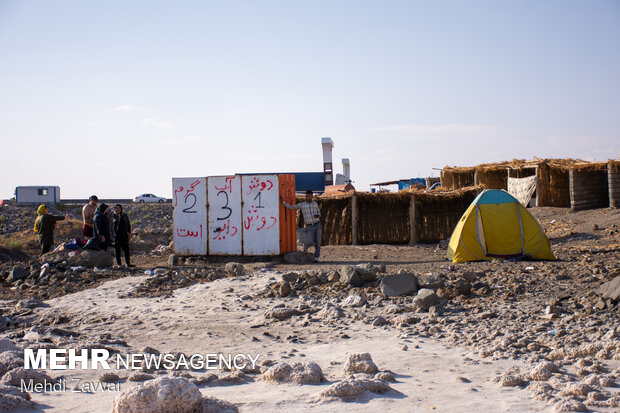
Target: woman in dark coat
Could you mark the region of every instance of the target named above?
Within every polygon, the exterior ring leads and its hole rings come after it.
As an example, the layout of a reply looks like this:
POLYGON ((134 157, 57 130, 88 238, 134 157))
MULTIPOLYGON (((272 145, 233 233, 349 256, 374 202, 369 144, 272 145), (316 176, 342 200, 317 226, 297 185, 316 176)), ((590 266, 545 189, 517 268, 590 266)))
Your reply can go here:
POLYGON ((116 235, 115 242, 116 260, 118 265, 121 266, 121 250, 123 251, 127 267, 131 267, 130 260, 129 241, 131 238, 131 225, 127 214, 123 212, 121 204, 115 204, 114 223, 114 228, 116 235))
POLYGON ((104 250, 107 250, 107 247, 111 245, 111 241, 109 227, 106 217, 105 213, 108 207, 104 202, 97 207, 94 218, 94 236, 99 238, 99 247, 104 250))

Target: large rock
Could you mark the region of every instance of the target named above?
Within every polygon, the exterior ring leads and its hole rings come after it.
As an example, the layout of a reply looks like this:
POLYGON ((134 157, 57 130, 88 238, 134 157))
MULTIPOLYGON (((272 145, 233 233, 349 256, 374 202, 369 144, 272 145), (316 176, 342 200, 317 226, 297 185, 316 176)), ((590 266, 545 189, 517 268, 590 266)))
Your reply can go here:
POLYGON ((161 377, 132 388, 120 394, 114 399, 112 413, 192 413, 202 404, 202 395, 199 388, 186 379, 178 377, 161 377))
POLYGON ((310 264, 314 262, 314 256, 306 252, 299 251, 295 252, 290 252, 284 253, 282 258, 286 263, 293 264, 310 264))
POLYGON ((339 272, 340 276, 338 281, 343 284, 347 284, 354 287, 362 286, 363 282, 357 271, 355 267, 347 265, 345 265, 340 268, 339 272))
POLYGON ((417 307, 426 310, 431 309, 429 308, 438 304, 440 299, 437 294, 433 291, 429 289, 420 289, 417 294, 412 303, 417 307))
POLYGON ((404 273, 399 273, 401 274, 388 275, 381 280, 380 287, 383 294, 388 297, 399 296, 411 294, 417 292, 417 279, 414 274, 404 273))
POLYGON ((310 384, 318 384, 322 382, 324 378, 321 368, 315 362, 308 362, 304 363, 295 363, 292 366, 286 363, 279 363, 270 367, 264 372, 262 377, 266 381, 283 383, 310 384))
POLYGON ((620 301, 620 276, 617 276, 612 280, 603 284, 598 288, 597 293, 602 297, 606 299, 610 299, 613 301, 620 301))
POLYGON ((78 254, 74 255, 67 258, 67 262, 69 266, 82 266, 91 268, 95 267, 102 268, 109 267, 113 266, 114 262, 113 257, 109 251, 98 250, 83 250, 78 254))
POLYGON ((361 353, 357 354, 351 354, 348 359, 344 367, 344 373, 347 374, 363 373, 370 374, 374 374, 378 372, 378 369, 376 365, 373 361, 369 353, 361 353))
POLYGON ((15 266, 10 272, 7 281, 11 283, 19 280, 23 280, 24 279, 30 275, 30 270, 27 268, 19 266, 15 266))

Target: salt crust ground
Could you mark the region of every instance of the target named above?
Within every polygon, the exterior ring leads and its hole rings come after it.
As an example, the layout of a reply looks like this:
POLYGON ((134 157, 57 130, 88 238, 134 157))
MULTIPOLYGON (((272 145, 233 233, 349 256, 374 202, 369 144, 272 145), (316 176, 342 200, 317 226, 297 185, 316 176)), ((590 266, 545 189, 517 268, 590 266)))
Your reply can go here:
MULTIPOLYGON (((398 339, 396 330, 352 322, 345 331, 340 327, 328 327, 319 322, 303 327, 280 322, 257 328, 250 327, 266 323, 263 315, 266 308, 238 298, 259 290, 277 275, 268 272, 253 274, 239 278, 228 278, 177 290, 172 298, 146 298, 118 299, 119 293, 126 292, 144 280, 143 276, 110 281, 97 288, 49 300, 50 307, 38 311, 60 311, 72 314, 84 314, 83 323, 73 328, 86 336, 110 333, 114 337, 122 336, 136 351, 148 345, 162 352, 182 351, 186 354, 211 352, 260 353, 260 358, 286 362, 311 361, 318 363, 329 381, 320 385, 273 384, 258 380, 252 383, 223 387, 201 387, 202 393, 238 404, 241 411, 291 411, 344 412, 375 411, 408 412, 446 411, 453 412, 490 411, 520 412, 549 410, 544 403, 532 399, 528 393, 520 389, 502 387, 493 381, 497 373, 517 363, 513 361, 484 361, 460 348, 449 348, 434 339, 424 338, 398 339), (360 397, 351 402, 321 400, 317 394, 342 377, 342 370, 348 354, 369 352, 380 369, 394 371, 397 382, 390 384, 394 391, 381 395, 372 394, 360 397), (88 320, 115 315, 117 319, 103 323, 88 320), (284 339, 291 334, 297 335, 304 343, 292 343, 284 339), (263 335, 265 331, 282 339, 276 340, 263 335), (341 338, 344 331, 350 338, 341 338), (401 350, 406 343, 408 351, 401 350)), ((28 411, 65 412, 110 412, 115 393, 99 392, 91 394, 67 392, 32 394, 37 409, 28 411)), ((103 371, 64 372, 67 378, 78 377, 94 382, 103 371)), ((120 386, 124 391, 137 384, 127 381, 120 386)), ((296 306, 298 298, 284 300, 288 306, 296 306)), ((129 372, 121 371, 122 376, 129 372)))

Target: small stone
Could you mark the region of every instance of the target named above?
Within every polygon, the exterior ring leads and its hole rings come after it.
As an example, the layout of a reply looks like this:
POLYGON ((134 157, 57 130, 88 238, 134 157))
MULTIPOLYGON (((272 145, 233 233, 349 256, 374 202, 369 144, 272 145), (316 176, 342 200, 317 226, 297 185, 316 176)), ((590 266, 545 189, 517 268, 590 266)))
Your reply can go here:
POLYGON ((394 382, 396 381, 393 374, 390 372, 379 372, 373 377, 378 380, 382 380, 388 382, 394 382))
POLYGON ((128 378, 129 381, 136 382, 140 382, 154 379, 153 375, 141 372, 133 372, 128 378))
POLYGON ((416 276, 413 274, 402 273, 398 274, 390 275, 384 277, 381 281, 380 285, 381 291, 386 297, 390 297, 401 296, 411 294, 416 292, 418 283, 416 276))
POLYGON ((171 266, 175 266, 177 265, 179 260, 178 261, 178 256, 174 254, 170 254, 168 258, 168 265, 171 266))
POLYGON ((513 375, 509 374, 504 376, 503 376, 500 382, 501 385, 505 387, 511 387, 522 386, 526 384, 524 380, 520 377, 513 375))
POLYGON ((343 284, 347 284, 354 287, 360 287, 363 283, 354 266, 345 265, 340 268, 339 272, 340 276, 338 281, 343 284))
POLYGON ((225 272, 229 274, 238 276, 243 274, 243 265, 239 263, 234 262, 230 262, 225 265, 225 272))
POLYGON ((286 282, 293 283, 297 282, 299 278, 299 274, 298 274, 294 272, 290 272, 282 275, 282 280, 286 282))
POLYGON ((417 294, 412 303, 417 307, 421 309, 427 310, 431 307, 439 303, 439 298, 435 292, 429 289, 420 289, 417 294))
POLYGON ((553 410, 555 412, 587 412, 588 410, 586 406, 582 402, 574 400, 561 400, 554 405, 553 410))
POLYGON ((109 382, 116 382, 120 380, 120 377, 116 374, 111 372, 107 372, 99 376, 99 381, 108 383, 109 382))
POLYGON ((282 296, 287 296, 291 294, 292 294, 293 290, 289 282, 285 281, 281 283, 279 289, 279 294, 282 296))
POLYGON ((360 307, 367 303, 367 300, 358 294, 351 294, 353 295, 349 295, 346 299, 341 302, 342 307, 360 307))
POLYGON ((384 317, 378 316, 374 319, 373 318, 372 325, 375 326, 382 326, 387 324, 387 322, 384 317))

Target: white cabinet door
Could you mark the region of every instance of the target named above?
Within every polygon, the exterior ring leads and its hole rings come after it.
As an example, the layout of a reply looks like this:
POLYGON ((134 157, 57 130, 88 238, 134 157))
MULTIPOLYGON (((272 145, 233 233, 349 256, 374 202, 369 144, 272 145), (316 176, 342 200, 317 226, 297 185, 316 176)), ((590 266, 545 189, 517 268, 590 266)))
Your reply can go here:
POLYGON ((208 177, 208 201, 209 255, 242 255, 242 249, 241 195, 241 180, 240 176, 222 176, 218 177, 208 177))
POLYGON ((243 247, 243 255, 276 255, 280 253, 279 205, 279 188, 277 175, 242 175, 242 191, 243 247))
POLYGON ((173 197, 172 201, 174 209, 173 217, 174 233, 174 249, 176 253, 184 255, 206 255, 208 238, 207 223, 207 178, 173 178, 173 197))

